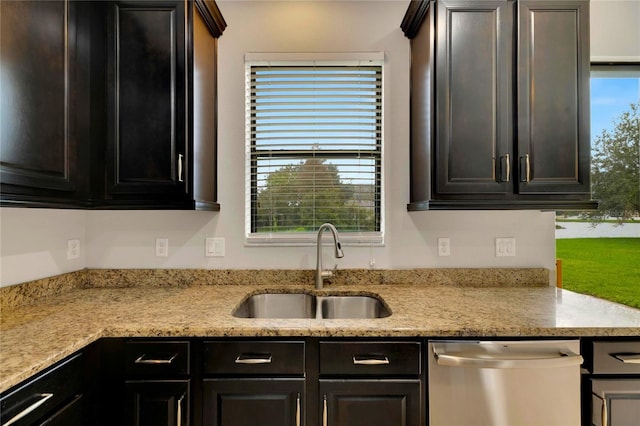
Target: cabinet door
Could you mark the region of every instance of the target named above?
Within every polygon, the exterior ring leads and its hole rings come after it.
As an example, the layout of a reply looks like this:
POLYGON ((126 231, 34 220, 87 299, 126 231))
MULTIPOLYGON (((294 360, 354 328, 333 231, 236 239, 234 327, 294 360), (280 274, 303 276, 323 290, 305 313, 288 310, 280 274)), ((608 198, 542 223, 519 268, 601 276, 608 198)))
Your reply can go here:
MULTIPOLYGON (((589 389, 591 392, 591 425, 596 426, 614 426, 637 425, 640 418, 640 380, 631 376, 625 376, 621 375, 616 378, 596 378, 590 380, 590 390, 588 385, 586 391, 587 397, 589 389)), ((627 347, 628 354, 636 351, 627 347)), ((633 366, 633 364, 623 364, 616 359, 620 365, 633 366)))
POLYGON ((108 2, 108 32, 107 69, 108 91, 107 169, 107 198, 129 200, 174 198, 180 199, 186 192, 185 136, 185 99, 186 95, 185 64, 185 6, 182 0, 163 0, 153 1, 137 0, 129 1, 108 2))
POLYGON ((434 196, 450 194, 503 194, 512 190, 509 178, 513 133, 512 118, 512 47, 513 3, 506 0, 473 1, 455 0, 437 1, 436 29, 438 35, 436 45, 436 95, 435 192, 434 196))
POLYGON ((418 426, 426 423, 421 409, 422 403, 421 386, 419 380, 320 380, 320 416, 323 426, 418 426))
POLYGON ((303 424, 304 379, 205 379, 204 384, 203 412, 204 426, 299 426, 303 424))
POLYGON ((189 424, 189 380, 145 380, 141 381, 127 381, 125 385, 126 411, 127 409, 126 424, 138 426, 184 426, 189 424))
POLYGON ((518 192, 527 194, 544 193, 574 193, 583 198, 589 198, 590 169, 589 88, 589 2, 580 0, 552 1, 523 0, 519 2, 518 86, 518 192))
POLYGON ((638 420, 640 417, 640 395, 636 391, 631 393, 614 393, 610 395, 606 395, 604 400, 597 395, 592 395, 592 407, 591 426, 625 426, 638 424, 638 420))
POLYGON ((84 147, 80 145, 81 127, 75 114, 81 115, 85 107, 87 87, 80 88, 78 79, 80 75, 77 39, 76 3, 65 1, 3 1, 0 5, 0 60, 2 67, 0 82, 0 167, 1 200, 3 205, 30 205, 44 207, 73 206, 79 204, 80 191, 88 191, 88 185, 80 179, 80 168, 84 167, 82 156, 84 147))

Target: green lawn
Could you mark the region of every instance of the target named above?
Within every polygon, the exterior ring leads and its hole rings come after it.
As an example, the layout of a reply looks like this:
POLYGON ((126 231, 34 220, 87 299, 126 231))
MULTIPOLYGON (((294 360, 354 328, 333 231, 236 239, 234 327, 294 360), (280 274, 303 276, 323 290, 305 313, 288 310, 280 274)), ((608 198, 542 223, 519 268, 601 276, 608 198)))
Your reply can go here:
POLYGON ((575 239, 556 239, 556 257, 562 260, 563 280, 563 285, 565 289, 594 296, 635 307, 640 309, 640 238, 579 238, 575 239))

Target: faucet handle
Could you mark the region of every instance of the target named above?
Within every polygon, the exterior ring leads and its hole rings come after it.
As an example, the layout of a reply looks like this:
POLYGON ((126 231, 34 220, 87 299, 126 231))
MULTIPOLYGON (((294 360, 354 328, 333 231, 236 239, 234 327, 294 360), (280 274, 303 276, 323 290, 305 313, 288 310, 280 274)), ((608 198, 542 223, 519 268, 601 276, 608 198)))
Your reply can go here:
POLYGON ((331 276, 334 277, 337 275, 338 264, 336 264, 338 263, 334 264, 334 267, 331 272, 331 276))
POLYGON ((321 277, 324 279, 330 279, 336 276, 337 272, 337 268, 338 266, 339 265, 335 264, 333 269, 329 270, 329 269, 321 271, 321 277))

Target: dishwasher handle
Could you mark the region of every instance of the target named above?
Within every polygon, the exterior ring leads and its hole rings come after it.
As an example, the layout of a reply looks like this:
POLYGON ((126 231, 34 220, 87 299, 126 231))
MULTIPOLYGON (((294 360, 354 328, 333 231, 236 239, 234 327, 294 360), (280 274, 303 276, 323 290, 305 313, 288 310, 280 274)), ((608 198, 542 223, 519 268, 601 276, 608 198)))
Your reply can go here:
POLYGON ((470 352, 466 353, 458 350, 455 354, 448 354, 442 345, 433 343, 433 349, 437 364, 442 366, 463 367, 488 368, 502 369, 511 368, 553 368, 574 366, 582 364, 583 360, 582 356, 577 354, 560 352, 538 353, 523 353, 513 354, 505 353, 479 354, 470 352))

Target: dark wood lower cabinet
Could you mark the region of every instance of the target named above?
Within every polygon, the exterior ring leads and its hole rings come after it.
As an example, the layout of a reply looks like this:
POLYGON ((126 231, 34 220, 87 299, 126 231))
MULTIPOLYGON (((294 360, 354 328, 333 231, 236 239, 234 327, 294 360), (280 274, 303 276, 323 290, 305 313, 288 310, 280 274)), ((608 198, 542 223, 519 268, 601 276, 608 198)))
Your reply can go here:
POLYGON ((320 418, 323 426, 417 426, 425 424, 420 417, 422 400, 420 380, 320 380, 320 418))
POLYGON ((126 409, 126 424, 138 426, 185 426, 189 424, 189 380, 142 380, 140 381, 127 381, 125 385, 126 409))
POLYGON ((304 379, 249 379, 234 378, 230 379, 204 379, 203 416, 203 425, 210 426, 301 426, 304 422, 304 379))
POLYGON ((83 401, 83 395, 76 395, 74 399, 61 408, 47 419, 41 423, 41 426, 66 426, 81 425, 85 424, 85 407, 83 401))
POLYGON ((83 375, 84 360, 83 353, 77 353, 51 367, 23 383, 17 385, 0 395, 0 424, 19 426, 42 425, 55 426, 60 425, 71 426, 91 424, 85 416, 86 410, 84 393, 87 389, 83 375))
POLYGON ((255 340, 236 338, 219 338, 214 340, 158 338, 104 338, 84 348, 82 352, 63 361, 0 395, 0 423, 5 424, 27 408, 37 404, 37 409, 15 425, 86 426, 426 426, 426 401, 422 343, 417 340, 352 340, 305 338, 255 340))

